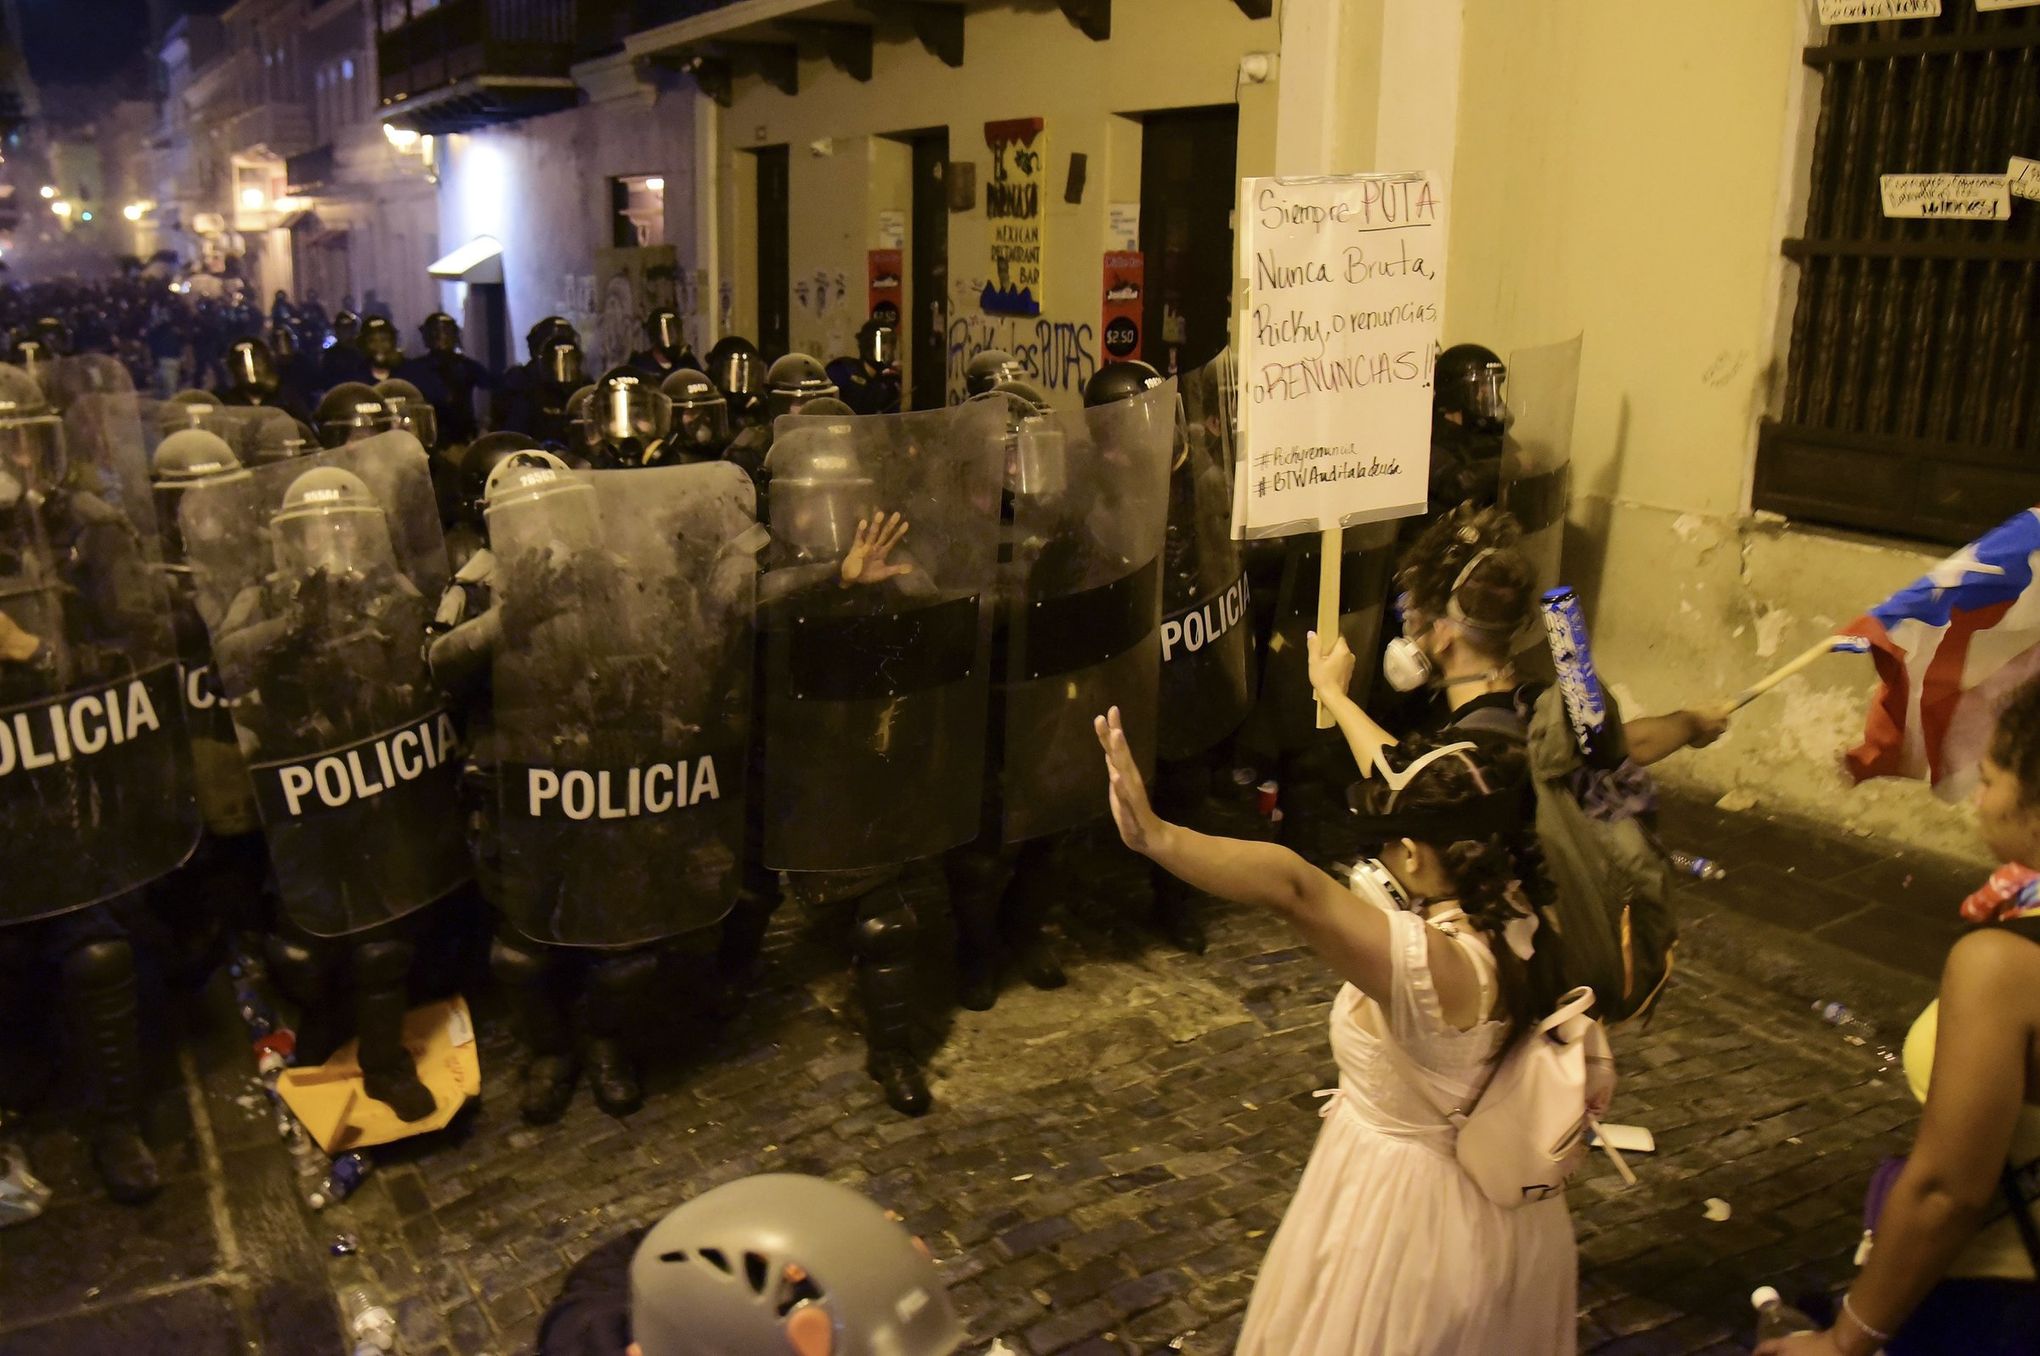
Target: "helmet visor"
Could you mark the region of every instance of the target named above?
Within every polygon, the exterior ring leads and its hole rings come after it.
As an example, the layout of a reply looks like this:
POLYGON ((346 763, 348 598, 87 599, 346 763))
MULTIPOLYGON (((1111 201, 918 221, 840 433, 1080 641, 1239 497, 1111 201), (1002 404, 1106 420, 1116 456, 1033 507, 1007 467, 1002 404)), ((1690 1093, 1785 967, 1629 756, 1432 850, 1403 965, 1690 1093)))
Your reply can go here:
POLYGON ((663 436, 670 424, 672 402, 659 392, 637 385, 612 385, 595 391, 589 401, 588 416, 601 440, 614 443, 630 441, 648 443, 663 436))
POLYGON ((578 386, 584 380, 584 363, 582 351, 576 345, 557 345, 545 351, 542 357, 542 371, 557 386, 578 386))
POLYGON ((651 340, 654 346, 670 354, 678 352, 684 345, 679 318, 672 313, 662 311, 652 316, 648 327, 651 340))
POLYGON ((276 564, 286 577, 305 578, 319 572, 334 575, 361 575, 379 567, 394 567, 394 554, 386 520, 380 509, 345 504, 281 514, 274 520, 276 564))

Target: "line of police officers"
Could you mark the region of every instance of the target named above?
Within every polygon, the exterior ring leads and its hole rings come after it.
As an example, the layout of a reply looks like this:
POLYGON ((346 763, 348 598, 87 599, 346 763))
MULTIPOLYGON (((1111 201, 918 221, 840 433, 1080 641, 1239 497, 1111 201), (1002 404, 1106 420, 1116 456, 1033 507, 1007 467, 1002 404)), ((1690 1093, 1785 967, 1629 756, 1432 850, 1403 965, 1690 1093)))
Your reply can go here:
MULTIPOLYGON (((960 406, 908 414, 854 412, 820 362, 793 353, 768 368, 742 339, 718 343, 703 374, 656 314, 646 353, 583 389, 572 332, 551 324, 496 393, 511 430, 456 445, 429 384, 461 377, 453 334, 407 365, 378 340, 367 377, 327 391, 309 429, 286 408, 138 398, 116 363, 85 357, 0 373, 0 948, 28 974, 54 977, 96 1087, 95 1161, 116 1199, 146 1198, 156 1174, 138 1130, 134 940, 150 904, 186 937, 229 928, 262 937, 274 981, 299 1007, 297 1062, 318 1062, 355 1037, 367 1093, 412 1120, 433 1108, 399 1037, 441 904, 473 879, 495 918, 490 960, 524 1054, 519 1109, 534 1124, 557 1119, 584 1073, 601 1108, 622 1116, 641 1103, 637 1057, 673 1037, 673 991, 725 1016, 740 1002, 783 894, 843 912, 870 1073, 903 1114, 929 1107, 922 1059, 951 1000, 986 1010, 1009 972, 1043 988, 1065 982, 1042 928, 1068 848, 1106 812, 1090 718, 1115 703, 1171 814, 1196 817, 1221 762, 1277 763, 1315 743, 1306 682, 1275 684, 1275 657, 1300 650, 1314 564, 1293 544, 1246 552, 1230 538, 1234 387, 1229 354, 1170 383, 1139 363, 1109 364, 1088 386, 1083 410, 1057 411, 1008 354, 977 354, 960 406)), ((1455 350, 1441 360, 1440 437, 1452 501, 1493 482, 1499 363, 1455 350)), ((1371 644, 1383 593, 1378 550, 1357 563, 1348 640, 1371 644)), ((1156 881, 1156 930, 1191 952, 1205 944, 1188 896, 1156 881)), ((854 377, 889 371, 891 329, 872 325, 854 377)))

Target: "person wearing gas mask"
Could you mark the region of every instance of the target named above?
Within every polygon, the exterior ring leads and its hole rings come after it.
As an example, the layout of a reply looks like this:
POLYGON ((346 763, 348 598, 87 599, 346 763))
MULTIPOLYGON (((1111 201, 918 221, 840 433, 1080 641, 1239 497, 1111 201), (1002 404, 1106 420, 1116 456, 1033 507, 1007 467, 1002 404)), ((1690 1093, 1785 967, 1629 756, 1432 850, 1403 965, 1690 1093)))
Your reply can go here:
POLYGON ((557 375, 547 370, 546 352, 556 339, 566 339, 578 350, 578 334, 570 322, 556 314, 540 319, 527 333, 528 361, 511 367, 502 375, 491 401, 489 423, 493 429, 528 432, 540 388, 552 384, 557 375))
POLYGON ((727 335, 715 343, 708 352, 704 371, 725 397, 733 431, 740 431, 762 420, 769 422, 762 397, 765 383, 766 364, 755 344, 741 336, 727 335))
POLYGON ((724 970, 734 981, 748 971, 779 893, 781 871, 794 895, 811 903, 850 906, 854 987, 867 1043, 867 1069, 897 1112, 920 1116, 931 1104, 920 1049, 940 964, 950 936, 948 888, 939 857, 977 830, 990 658, 979 646, 994 564, 1000 421, 992 409, 868 421, 820 409, 833 401, 817 399, 797 419, 783 421, 768 460, 770 545, 761 559, 756 717, 752 734, 754 811, 747 836, 745 889, 726 931, 724 970), (911 527, 928 550, 921 556, 905 543, 911 527), (889 502, 926 515, 913 525, 889 502))
POLYGON ((229 346, 224 359, 228 381, 216 392, 222 403, 231 407, 266 407, 280 409, 295 419, 304 420, 308 413, 284 391, 280 375, 267 345, 258 339, 241 339, 229 346))
POLYGON ((361 319, 351 310, 344 308, 334 316, 330 332, 319 359, 317 388, 324 393, 343 383, 351 382, 372 385, 375 380, 371 366, 358 344, 361 331, 361 319))
POLYGON ((63 1049, 92 1106, 91 1157, 110 1197, 129 1204, 146 1201, 158 1190, 158 1167, 139 1131, 143 1097, 133 936, 144 889, 177 868, 197 841, 198 816, 183 752, 175 647, 167 597, 154 567, 156 536, 133 392, 108 388, 119 367, 69 380, 63 364, 107 361, 57 359, 49 372, 51 390, 81 392, 53 411, 37 381, 19 368, 0 367, 0 710, 10 711, 0 775, 0 1037, 22 1051, 63 1049))
POLYGON ((417 386, 431 402, 436 414, 438 431, 446 447, 462 447, 477 436, 476 393, 493 387, 493 379, 483 365, 461 352, 461 332, 458 323, 446 312, 435 312, 427 316, 418 329, 426 351, 402 363, 394 375, 417 386))
POLYGON ((857 354, 839 358, 828 364, 827 376, 837 387, 841 398, 857 415, 896 414, 900 408, 902 392, 898 360, 898 331, 894 325, 873 317, 860 326, 857 336, 857 354))
POLYGON ((485 494, 490 574, 467 569, 442 601, 429 656, 435 678, 464 702, 474 745, 470 826, 478 877, 501 918, 491 956, 526 1054, 520 1114, 534 1125, 558 1119, 584 1066, 598 1105, 611 1115, 628 1116, 643 1100, 632 1039, 668 952, 686 951, 696 974, 708 972, 720 922, 735 895, 743 791, 734 740, 747 699, 753 565, 742 542, 752 527, 749 486, 723 465, 636 470, 628 478, 573 471, 550 452, 514 452, 497 466, 485 494), (564 995, 580 990, 579 1021, 564 995))
POLYGON ((316 405, 313 394, 317 387, 316 365, 302 352, 298 329, 293 323, 272 326, 268 344, 278 383, 279 408, 294 411, 293 417, 307 423, 304 413, 316 405))
POLYGON ((761 499, 767 479, 765 465, 772 445, 775 421, 784 416, 801 413, 809 401, 840 396, 820 362, 805 353, 790 353, 774 362, 766 374, 762 418, 740 429, 725 451, 725 459, 739 465, 760 488, 761 499))
POLYGON ((1067 885, 1061 863, 1078 830, 1102 817, 1107 808, 1096 784, 1090 708, 1114 700, 1127 710, 1142 762, 1154 758, 1160 661, 1160 569, 1165 540, 1169 468, 1176 427, 1174 390, 1166 386, 1073 414, 1053 413, 1043 392, 1029 383, 1009 379, 978 400, 996 404, 1005 414, 1006 482, 1001 502, 996 647, 1006 658, 993 675, 991 726, 997 752, 986 757, 983 825, 977 839, 945 856, 958 930, 961 1002, 976 1011, 994 1006, 1003 972, 1011 968, 1036 987, 1054 989, 1067 981, 1044 932, 1050 903, 1067 885))
MULTIPOLYGON (((487 553, 485 523, 485 493, 489 477, 500 464, 519 453, 539 450, 536 442, 524 435, 504 430, 479 436, 462 450, 456 470, 453 510, 446 532, 447 549, 456 585, 466 576, 471 560, 478 571, 493 568, 487 553)), ((448 627, 465 615, 465 611, 444 621, 448 627)), ((473 609, 477 614, 486 608, 485 601, 473 609)))
POLYGON ((369 375, 363 379, 373 384, 380 383, 392 377, 405 360, 401 347, 400 335, 392 321, 380 316, 371 316, 363 322, 357 343, 368 365, 369 375))
POLYGON ((633 469, 665 464, 669 460, 666 440, 672 416, 672 401, 632 368, 615 368, 592 387, 573 417, 583 431, 573 441, 583 447, 594 470, 633 469))
POLYGON ((278 929, 267 941, 271 974, 303 1012, 297 1028, 299 1063, 321 1063, 353 1032, 366 1094, 410 1121, 430 1115, 435 1105, 401 1040, 408 982, 422 911, 457 888, 469 873, 456 804, 459 742, 423 660, 429 603, 445 580, 445 549, 418 443, 405 432, 386 432, 348 443, 312 470, 287 461, 251 470, 247 481, 187 489, 179 512, 207 611, 216 664, 255 786, 280 903, 278 929), (267 567, 246 548, 266 528, 272 548, 267 567))
POLYGON ((645 347, 629 355, 625 365, 636 370, 656 386, 675 372, 700 368, 700 362, 685 339, 681 320, 677 312, 669 307, 658 307, 645 318, 644 326, 647 342, 645 347))
POLYGON ((522 433, 549 447, 564 448, 573 444, 567 412, 568 402, 585 384, 584 354, 569 327, 546 342, 513 391, 506 388, 503 414, 496 424, 499 429, 522 433))
POLYGON ((681 367, 669 374, 660 384, 660 391, 672 404, 672 428, 667 440, 672 458, 684 463, 720 459, 732 438, 727 400, 705 373, 681 367))
POLYGON ((323 397, 314 415, 313 427, 320 446, 334 448, 370 437, 382 427, 389 417, 387 409, 373 387, 361 383, 347 382, 334 387, 323 397))

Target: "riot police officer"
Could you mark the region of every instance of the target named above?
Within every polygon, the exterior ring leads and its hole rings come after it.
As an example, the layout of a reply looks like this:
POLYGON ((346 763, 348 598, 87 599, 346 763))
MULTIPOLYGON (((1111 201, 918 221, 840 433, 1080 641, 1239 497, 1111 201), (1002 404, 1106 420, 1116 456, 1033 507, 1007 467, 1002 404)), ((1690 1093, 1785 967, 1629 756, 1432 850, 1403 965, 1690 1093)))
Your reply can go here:
POLYGON ((460 446, 472 442, 478 431, 475 407, 475 393, 491 388, 494 383, 486 367, 460 351, 461 334, 459 324, 446 312, 434 312, 423 320, 418 330, 426 348, 423 354, 405 361, 394 375, 417 385, 431 402, 436 413, 439 433, 447 446, 460 446))
POLYGON ((679 367, 660 382, 660 391, 671 403, 671 430, 668 440, 669 450, 675 459, 685 462, 720 459, 729 444, 731 436, 727 401, 718 388, 702 372, 679 367))
POLYGON ((358 346, 361 324, 359 317, 351 310, 344 308, 334 316, 330 335, 319 359, 317 385, 320 391, 325 392, 342 383, 355 382, 372 385, 374 380, 372 368, 358 346))
POLYGON ((725 397, 733 430, 740 431, 766 417, 762 404, 766 365, 755 344, 740 336, 726 335, 712 346, 707 356, 706 373, 725 397))
POLYGON ((840 396, 855 413, 862 415, 898 413, 901 401, 901 380, 898 365, 898 334, 895 326, 874 316, 861 325, 857 335, 857 354, 839 358, 828 364, 827 375, 839 391, 840 396))
POLYGON ((985 348, 972 356, 965 366, 964 381, 966 399, 986 395, 1005 381, 1031 381, 1030 375, 1016 357, 1002 350, 985 348))
POLYGON ((503 374, 491 402, 490 419, 491 427, 529 433, 539 399, 537 392, 552 381, 554 375, 547 372, 545 355, 556 339, 566 339, 578 350, 578 334, 570 322, 557 315, 549 315, 538 322, 526 333, 528 361, 514 366, 503 374))
POLYGON ((400 335, 392 321, 382 316, 371 316, 363 322, 358 341, 358 345, 368 365, 371 382, 379 383, 390 378, 405 361, 401 348, 400 335))
POLYGON ((224 360, 227 373, 226 383, 217 393, 222 403, 229 406, 252 407, 264 406, 283 410, 294 418, 303 420, 305 411, 290 401, 283 389, 281 378, 267 345, 258 339, 241 339, 229 346, 224 360))
POLYGON ((547 446, 563 447, 569 444, 566 408, 568 401, 584 383, 584 354, 570 327, 564 327, 547 340, 514 387, 506 378, 504 406, 497 428, 522 433, 547 446))
MULTIPOLYGON (((1507 369, 1495 353, 1479 344, 1465 343, 1452 346, 1441 353, 1435 363, 1429 509, 1432 515, 1447 511, 1466 501, 1483 508, 1496 502, 1503 447, 1507 369)), ((1405 520, 1405 528, 1420 528, 1424 519, 1405 520)))
POLYGON ((761 488, 766 480, 765 465, 772 443, 774 422, 783 416, 800 413, 809 401, 840 396, 820 361, 804 353, 794 352, 774 361, 766 375, 762 419, 743 428, 729 444, 724 458, 743 468, 761 488))
POLYGON ((657 384, 676 371, 699 368, 700 362, 686 342, 679 313, 669 307, 658 307, 648 314, 644 323, 647 346, 629 355, 626 363, 657 384))
POLYGON ((590 389, 585 404, 577 416, 586 431, 586 446, 593 468, 602 470, 639 468, 663 464, 667 459, 666 439, 672 418, 672 401, 633 368, 617 368, 608 373, 590 389))
POLYGON ((317 378, 315 366, 302 351, 298 328, 294 323, 272 325, 268 344, 278 380, 279 407, 294 411, 294 417, 305 423, 303 412, 313 407, 317 378))
POLYGON ((371 436, 382 426, 387 417, 385 406, 373 387, 362 383, 346 382, 334 387, 326 393, 314 415, 314 428, 321 447, 333 448, 371 436))

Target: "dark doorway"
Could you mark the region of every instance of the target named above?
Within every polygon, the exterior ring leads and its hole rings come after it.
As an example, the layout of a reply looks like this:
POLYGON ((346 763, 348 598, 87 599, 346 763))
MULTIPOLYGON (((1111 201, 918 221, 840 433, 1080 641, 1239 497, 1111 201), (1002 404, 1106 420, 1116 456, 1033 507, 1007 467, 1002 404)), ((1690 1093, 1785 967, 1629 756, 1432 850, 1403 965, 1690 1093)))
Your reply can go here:
POLYGON ((1145 256, 1146 284, 1143 357, 1165 373, 1190 370, 1212 359, 1228 342, 1235 271, 1232 219, 1237 191, 1235 176, 1239 110, 1233 105, 1150 113, 1143 120, 1140 245, 1145 256))
POLYGON ((909 138, 912 154, 911 257, 909 262, 912 301, 911 312, 905 319, 904 345, 911 356, 911 409, 941 409, 947 399, 948 199, 946 170, 949 154, 949 136, 946 128, 913 133, 909 138))
POLYGON ((508 330, 505 286, 500 283, 473 283, 468 286, 463 327, 463 347, 468 356, 483 364, 491 373, 501 375, 508 361, 508 330))
POLYGON ((758 345, 768 362, 786 354, 790 346, 790 225, 789 148, 785 145, 756 149, 756 229, 758 345))

